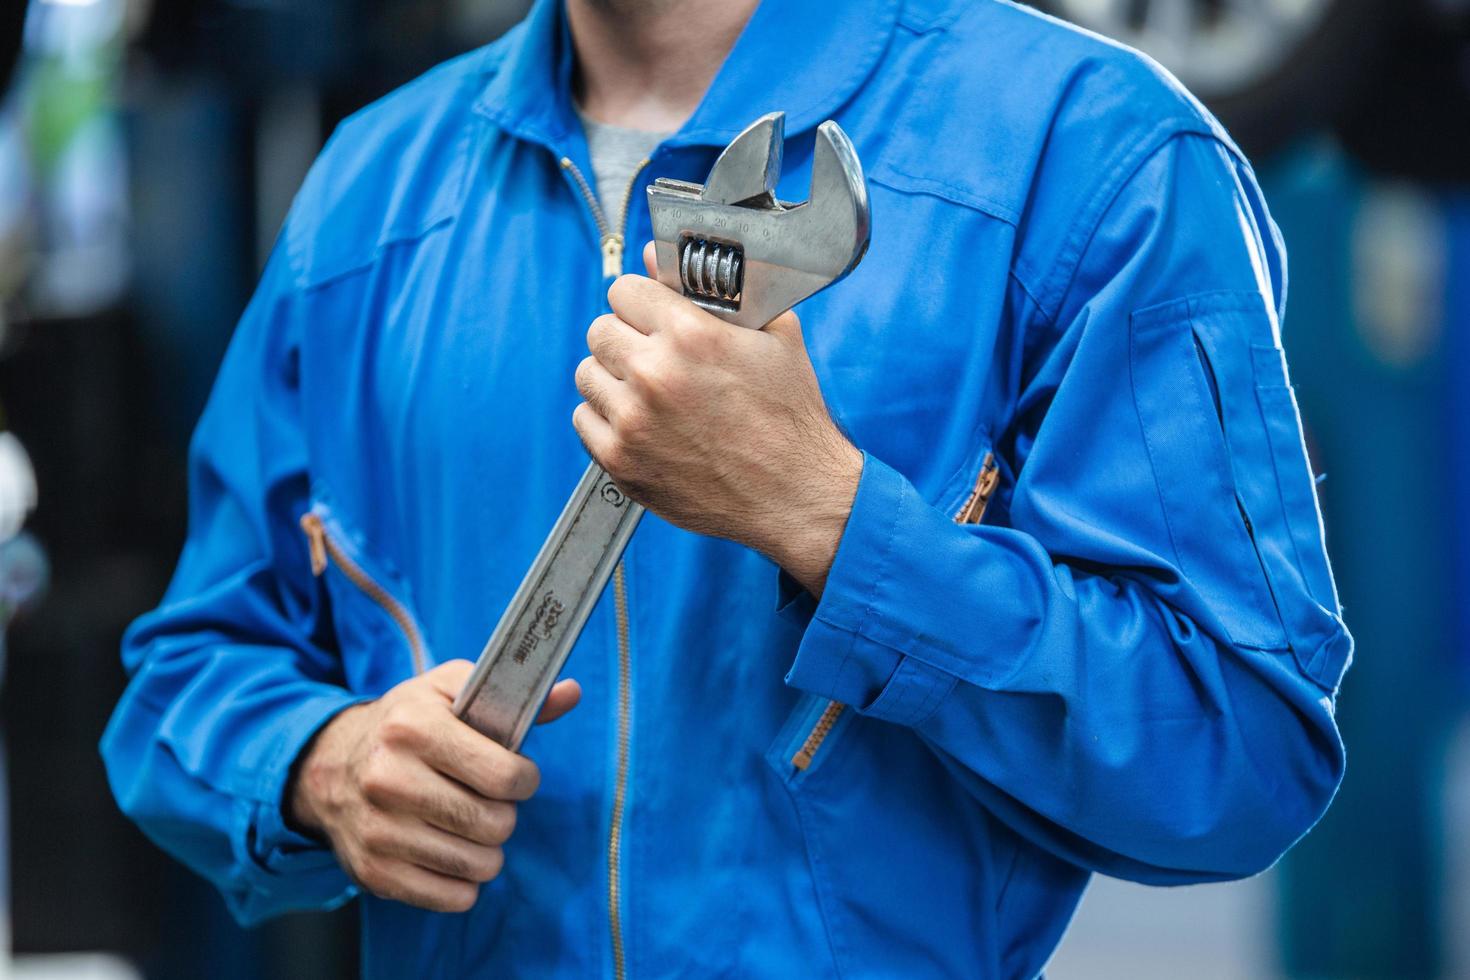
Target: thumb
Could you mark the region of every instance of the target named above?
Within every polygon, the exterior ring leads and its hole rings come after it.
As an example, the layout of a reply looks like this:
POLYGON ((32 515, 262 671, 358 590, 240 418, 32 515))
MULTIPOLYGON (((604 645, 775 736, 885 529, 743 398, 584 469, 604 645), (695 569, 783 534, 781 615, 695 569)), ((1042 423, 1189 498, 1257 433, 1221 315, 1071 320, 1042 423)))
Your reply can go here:
POLYGON ((657 279, 658 274, 655 243, 652 241, 648 241, 643 248, 642 256, 647 273, 650 278, 657 279))
POLYGON ((451 701, 457 697, 472 672, 474 664, 464 659, 456 659, 441 664, 423 674, 420 679, 429 684, 432 689, 451 701))
POLYGON ((581 686, 575 679, 562 679, 557 682, 550 691, 537 719, 537 724, 544 724, 555 720, 564 715, 577 705, 581 697, 581 686))

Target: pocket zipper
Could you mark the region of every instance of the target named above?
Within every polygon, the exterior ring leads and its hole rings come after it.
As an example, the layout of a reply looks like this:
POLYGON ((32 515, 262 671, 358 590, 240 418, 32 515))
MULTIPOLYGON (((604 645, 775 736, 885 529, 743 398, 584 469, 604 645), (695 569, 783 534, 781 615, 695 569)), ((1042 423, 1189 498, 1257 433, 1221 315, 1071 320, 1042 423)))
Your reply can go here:
POLYGON ((956 524, 979 524, 982 519, 999 481, 999 471, 993 451, 987 451, 973 488, 966 500, 954 518, 956 524))
MULTIPOLYGON (((982 519, 999 481, 999 471, 993 451, 987 451, 973 488, 954 518, 956 524, 978 524, 982 519)), ((791 760, 791 765, 802 772, 808 769, 818 751, 845 709, 845 704, 830 699, 800 747, 791 760)))
POLYGON ((299 524, 308 541, 312 575, 319 578, 324 574, 330 559, 357 588, 384 610, 400 629, 410 650, 415 673, 420 674, 426 670, 425 646, 419 628, 405 606, 393 596, 344 551, 328 531, 321 516, 314 512, 307 512, 300 517, 299 524))
POLYGON ((791 763, 798 770, 806 770, 810 765, 816 752, 821 746, 845 708, 843 703, 830 699, 798 751, 792 758, 791 763))

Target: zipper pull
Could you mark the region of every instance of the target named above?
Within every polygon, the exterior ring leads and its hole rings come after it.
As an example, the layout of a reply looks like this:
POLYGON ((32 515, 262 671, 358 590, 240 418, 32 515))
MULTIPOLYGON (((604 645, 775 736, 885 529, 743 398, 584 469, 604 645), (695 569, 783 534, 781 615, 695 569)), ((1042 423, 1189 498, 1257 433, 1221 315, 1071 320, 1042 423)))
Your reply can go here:
POLYGON ((958 524, 978 524, 982 520, 989 501, 998 484, 999 475, 993 452, 987 452, 973 490, 955 519, 958 524))
POLYGON ((310 555, 311 570, 314 577, 320 577, 324 572, 328 563, 328 556, 325 527, 319 515, 308 511, 300 517, 299 524, 307 538, 310 555))
POLYGON ((602 274, 604 279, 617 278, 622 272, 622 262, 624 241, 623 236, 610 234, 602 238, 601 249, 603 260, 602 274))

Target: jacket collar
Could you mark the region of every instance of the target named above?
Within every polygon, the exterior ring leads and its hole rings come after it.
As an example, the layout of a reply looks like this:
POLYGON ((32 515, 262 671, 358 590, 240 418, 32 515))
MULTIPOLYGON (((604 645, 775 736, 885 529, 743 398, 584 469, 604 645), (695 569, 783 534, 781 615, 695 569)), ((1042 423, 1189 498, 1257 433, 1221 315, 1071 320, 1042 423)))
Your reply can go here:
MULTIPOLYGON (((846 103, 872 72, 892 36, 901 0, 762 0, 695 113, 666 145, 724 145, 760 114, 784 109, 788 138, 816 126, 846 103)), ((561 0, 537 0, 528 17, 503 40, 498 69, 485 87, 475 108, 513 135, 553 147, 561 146, 580 127, 572 107, 573 52, 561 0)))

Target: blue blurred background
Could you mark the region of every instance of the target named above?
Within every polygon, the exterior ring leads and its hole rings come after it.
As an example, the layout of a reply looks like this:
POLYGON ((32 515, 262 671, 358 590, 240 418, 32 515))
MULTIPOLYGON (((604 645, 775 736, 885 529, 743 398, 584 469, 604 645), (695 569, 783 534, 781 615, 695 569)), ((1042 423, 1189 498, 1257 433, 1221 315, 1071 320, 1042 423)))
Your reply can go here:
MULTIPOLYGON (((10 807, 9 919, 16 977, 327 978, 356 975, 354 911, 286 919, 247 933, 232 925, 214 892, 158 852, 115 812, 94 746, 123 682, 116 645, 125 624, 159 597, 184 533, 184 447, 222 352, 300 179, 338 119, 444 58, 493 40, 525 11, 520 0, 0 0, 0 141, 0 622, 6 623, 3 711, 10 807)), ((1036 5, 1149 51, 1212 105, 1253 157, 1292 255, 1285 340, 1300 399, 1342 600, 1359 649, 1338 706, 1350 759, 1346 783, 1325 821, 1272 872, 1244 883, 1163 891, 1098 880, 1048 973, 1055 978, 1130 977, 1470 978, 1470 546, 1470 394, 1459 373, 1470 368, 1470 2, 1459 0, 1054 0, 1036 5)))

